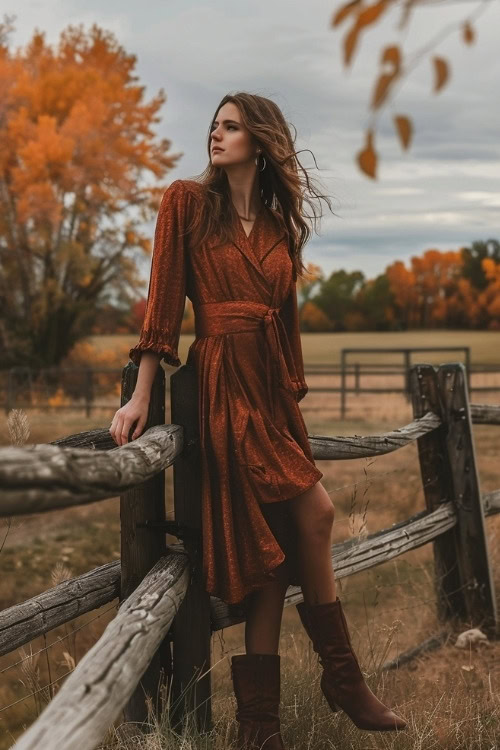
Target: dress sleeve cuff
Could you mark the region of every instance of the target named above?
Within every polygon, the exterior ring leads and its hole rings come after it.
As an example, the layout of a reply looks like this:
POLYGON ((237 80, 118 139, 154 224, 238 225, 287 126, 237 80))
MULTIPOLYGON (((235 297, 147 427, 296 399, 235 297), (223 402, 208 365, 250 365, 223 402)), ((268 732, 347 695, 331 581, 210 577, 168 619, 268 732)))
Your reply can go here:
POLYGON ((143 351, 150 351, 161 355, 161 359, 171 366, 178 367, 181 365, 177 350, 165 343, 165 337, 162 332, 152 331, 147 331, 142 333, 139 343, 129 351, 129 357, 134 364, 139 365, 143 351))
POLYGON ((309 389, 307 384, 303 381, 302 381, 298 383, 298 388, 296 392, 296 401, 298 402, 302 400, 307 393, 309 389))

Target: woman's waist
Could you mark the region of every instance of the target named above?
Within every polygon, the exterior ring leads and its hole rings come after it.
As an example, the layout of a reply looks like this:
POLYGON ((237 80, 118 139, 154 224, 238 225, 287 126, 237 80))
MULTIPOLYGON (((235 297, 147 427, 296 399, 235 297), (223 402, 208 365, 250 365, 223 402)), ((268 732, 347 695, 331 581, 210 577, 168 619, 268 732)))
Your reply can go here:
POLYGON ((262 302, 247 300, 232 300, 227 301, 208 303, 194 306, 195 326, 195 333, 197 338, 203 338, 222 334, 264 330, 266 323, 273 314, 279 312, 279 308, 273 308, 262 302))

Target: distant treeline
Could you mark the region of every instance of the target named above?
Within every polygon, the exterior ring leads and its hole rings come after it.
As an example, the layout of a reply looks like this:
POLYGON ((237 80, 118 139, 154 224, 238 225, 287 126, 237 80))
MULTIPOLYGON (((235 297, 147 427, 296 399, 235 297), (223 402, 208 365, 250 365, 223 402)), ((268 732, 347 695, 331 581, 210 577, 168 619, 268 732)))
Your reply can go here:
MULTIPOLYGON (((500 330, 500 242, 492 240, 472 242, 471 247, 464 247, 459 250, 441 251, 431 248, 419 256, 413 256, 408 263, 396 260, 374 279, 367 279, 361 271, 336 270, 327 278, 319 266, 309 263, 307 276, 297 282, 301 330, 305 332, 340 331, 383 331, 439 328, 500 330)), ((126 309, 108 309, 94 327, 94 333, 139 332, 147 300, 143 299, 126 309)), ((187 301, 182 328, 183 333, 194 333, 194 316, 191 304, 187 301)))
POLYGON ((396 260, 374 279, 367 279, 361 271, 336 270, 326 279, 318 266, 310 266, 312 280, 299 284, 299 302, 302 331, 383 331, 439 328, 500 330, 500 243, 492 239, 485 242, 478 241, 457 251, 426 250, 421 256, 413 256, 408 264, 396 260))

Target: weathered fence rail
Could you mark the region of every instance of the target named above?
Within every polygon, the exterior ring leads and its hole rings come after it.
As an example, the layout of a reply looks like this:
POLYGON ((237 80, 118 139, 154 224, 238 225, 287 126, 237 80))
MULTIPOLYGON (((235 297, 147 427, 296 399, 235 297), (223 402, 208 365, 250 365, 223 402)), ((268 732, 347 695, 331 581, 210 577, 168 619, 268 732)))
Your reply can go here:
POLYGON ((77 748, 81 750, 90 750, 96 746, 134 691, 137 678, 144 673, 169 628, 188 587, 189 579, 189 562, 186 554, 174 553, 158 561, 132 594, 123 602, 116 616, 108 625, 101 638, 86 654, 38 719, 15 745, 16 750, 36 750, 54 748, 77 748))
MULTIPOLYGON (((207 596, 201 581, 201 511, 196 379, 194 371, 184 365, 171 378, 172 425, 164 425, 165 383, 161 367, 154 381, 146 430, 139 439, 117 449, 106 428, 69 436, 50 445, 0 449, 0 516, 34 513, 91 502, 121 494, 122 558, 72 579, 0 613, 0 654, 6 653, 61 624, 119 597, 122 606, 96 645, 87 653, 41 716, 14 746, 19 750, 43 746, 45 750, 94 747, 122 709, 126 719, 141 722, 147 718, 145 695, 155 696, 161 682, 170 682, 172 698, 178 706, 172 720, 181 722, 187 711, 193 710, 200 730, 210 727, 210 638, 213 631, 244 621, 244 608, 207 596), (165 521, 164 469, 173 465, 175 521, 165 521), (180 543, 166 547, 166 532, 178 537, 180 543)), ((500 512, 500 490, 481 494, 472 438, 472 423, 500 425, 500 406, 469 405, 465 368, 460 364, 440 366, 416 365, 409 371, 414 415, 413 422, 381 435, 346 437, 308 436, 315 459, 353 459, 386 454, 416 441, 427 508, 412 517, 361 539, 353 539, 332 546, 332 561, 337 578, 353 575, 428 543, 434 544, 438 611, 442 621, 465 617, 497 636, 498 622, 484 523, 485 517, 500 512)), ((130 363, 123 371, 122 404, 131 397, 138 369, 130 363)), ((295 604, 303 598, 299 587, 289 587, 284 605, 295 604)))

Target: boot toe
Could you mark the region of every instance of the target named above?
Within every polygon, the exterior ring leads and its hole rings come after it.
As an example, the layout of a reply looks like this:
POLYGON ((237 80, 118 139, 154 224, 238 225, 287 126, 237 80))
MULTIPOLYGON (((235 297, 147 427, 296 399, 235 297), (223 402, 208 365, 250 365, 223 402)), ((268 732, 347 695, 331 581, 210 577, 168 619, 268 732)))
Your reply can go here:
POLYGON ((395 712, 391 711, 390 710, 389 717, 392 724, 392 728, 398 730, 402 730, 407 726, 407 722, 403 718, 398 716, 395 712))
POLYGON ((359 728, 371 731, 391 731, 402 730, 407 726, 407 722, 403 719, 395 714, 392 710, 388 709, 384 714, 378 715, 374 718, 363 721, 355 722, 359 728))

